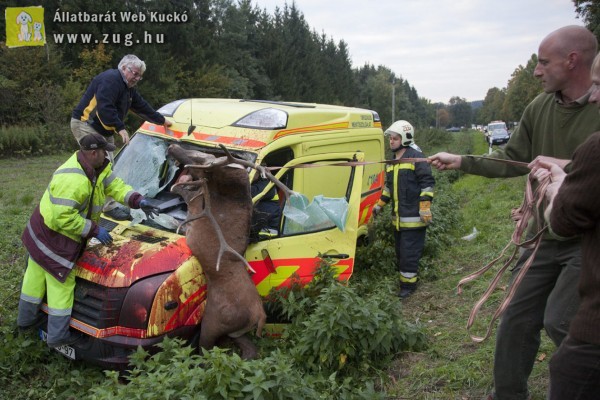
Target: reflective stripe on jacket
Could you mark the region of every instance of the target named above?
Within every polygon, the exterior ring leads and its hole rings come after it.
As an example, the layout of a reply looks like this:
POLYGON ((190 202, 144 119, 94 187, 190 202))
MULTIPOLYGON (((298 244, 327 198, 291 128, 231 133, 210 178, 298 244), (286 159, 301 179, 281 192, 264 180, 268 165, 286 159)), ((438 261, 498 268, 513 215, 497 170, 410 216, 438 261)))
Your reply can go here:
MULTIPOLYGON (((435 182, 428 162, 408 163, 401 163, 386 166, 386 183, 379 202, 381 206, 391 202, 392 210, 392 222, 397 230, 403 229, 420 228, 426 227, 426 224, 421 221, 419 213, 419 205, 420 201, 432 201, 435 182)), ((414 148, 408 147, 401 158, 423 158, 424 154, 414 148)))
POLYGON ((73 118, 89 123, 95 130, 105 136, 110 136, 125 128, 124 118, 129 110, 144 119, 159 124, 165 124, 165 117, 153 109, 137 91, 135 87, 129 88, 118 69, 110 69, 95 76, 72 113, 73 118))
POLYGON ((113 174, 107 159, 99 172, 94 171, 85 161, 79 151, 75 153, 54 172, 51 181, 32 215, 22 236, 22 240, 30 255, 37 263, 63 283, 69 272, 73 267, 88 239, 97 232, 97 224, 107 195, 122 203, 127 203, 133 207, 138 207, 141 196, 113 174))

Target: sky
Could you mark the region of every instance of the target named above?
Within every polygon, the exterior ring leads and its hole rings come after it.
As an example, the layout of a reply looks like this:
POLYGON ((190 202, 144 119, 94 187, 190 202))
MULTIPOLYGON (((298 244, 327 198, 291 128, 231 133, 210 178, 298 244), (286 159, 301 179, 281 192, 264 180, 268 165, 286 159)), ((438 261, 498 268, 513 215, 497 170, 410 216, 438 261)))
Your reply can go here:
MULTIPOLYGON (((301 11, 311 29, 330 37, 337 43, 342 40, 347 43, 353 68, 358 68, 366 64, 386 66, 416 89, 419 95, 435 102, 448 103, 451 97, 456 96, 470 101, 483 100, 491 87, 505 88, 513 72, 521 65, 526 65, 532 54, 536 53, 541 40, 552 31, 566 25, 584 25, 583 21, 577 18, 572 0, 299 0, 295 0, 296 7, 301 11)), ((272 14, 276 6, 282 9, 287 0, 252 0, 256 5, 272 14)))

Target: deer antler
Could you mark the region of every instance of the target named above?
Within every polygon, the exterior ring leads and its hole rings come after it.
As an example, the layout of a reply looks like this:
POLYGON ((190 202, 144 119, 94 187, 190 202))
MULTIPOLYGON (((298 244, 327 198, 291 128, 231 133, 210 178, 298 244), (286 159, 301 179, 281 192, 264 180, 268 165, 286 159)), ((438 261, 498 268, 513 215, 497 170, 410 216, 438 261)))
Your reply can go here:
POLYGON ((186 168, 207 169, 234 163, 235 164, 254 169, 262 174, 260 175, 267 178, 284 193, 287 202, 293 193, 289 188, 278 179, 265 167, 243 159, 235 158, 224 145, 220 144, 221 149, 225 152, 226 157, 222 157, 208 164, 202 165, 192 164, 190 165, 186 165, 186 168))
MULTIPOLYGON (((184 182, 178 182, 172 185, 171 190, 176 187, 181 186, 201 186, 202 184, 203 179, 200 180, 184 182)), ((203 193, 199 193, 198 195, 202 194, 203 193)))

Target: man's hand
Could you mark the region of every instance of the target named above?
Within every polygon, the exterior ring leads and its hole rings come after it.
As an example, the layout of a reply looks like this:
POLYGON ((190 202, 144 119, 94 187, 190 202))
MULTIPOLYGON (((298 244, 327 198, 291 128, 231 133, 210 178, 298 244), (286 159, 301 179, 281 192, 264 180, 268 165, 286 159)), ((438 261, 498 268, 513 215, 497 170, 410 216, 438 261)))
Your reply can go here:
POLYGON ((372 216, 375 217, 381 213, 382 209, 383 208, 379 205, 375 205, 372 210, 372 216))
POLYGON ((428 225, 432 222, 431 203, 431 201, 421 201, 419 207, 419 213, 421 221, 428 225))
POLYGON ((572 160, 566 159, 560 159, 552 157, 546 156, 537 156, 528 166, 530 169, 535 170, 541 167, 543 168, 550 169, 551 165, 555 165, 559 167, 563 170, 572 160))
POLYGON ((539 181, 541 181, 549 176, 552 182, 547 186, 545 194, 548 201, 551 202, 557 193, 561 185, 567 174, 563 169, 566 164, 568 164, 569 160, 562 160, 549 157, 540 156, 528 165, 532 169, 531 174, 539 181))
POLYGON ((441 152, 429 157, 428 158, 428 162, 434 167, 439 170, 452 170, 459 169, 461 165, 461 156, 445 152, 441 152))
POLYGON ((147 218, 153 219, 157 216, 159 215, 159 209, 151 205, 149 201, 145 199, 144 199, 139 203, 140 207, 145 214, 146 214, 147 218))
POLYGON ((129 135, 127 131, 128 130, 123 129, 118 132, 118 133, 121 137, 125 146, 127 144, 129 143, 129 135))
POLYGON ((100 226, 99 225, 97 235, 95 236, 102 244, 106 245, 111 244, 113 240, 112 237, 106 229, 100 226))

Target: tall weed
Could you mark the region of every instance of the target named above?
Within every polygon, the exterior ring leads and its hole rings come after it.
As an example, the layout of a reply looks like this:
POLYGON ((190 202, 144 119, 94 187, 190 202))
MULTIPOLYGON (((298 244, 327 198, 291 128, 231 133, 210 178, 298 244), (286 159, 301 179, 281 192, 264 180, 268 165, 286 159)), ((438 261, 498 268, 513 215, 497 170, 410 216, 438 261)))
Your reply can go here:
POLYGON ((0 127, 0 157, 19 157, 44 155, 60 153, 66 151, 73 151, 77 149, 77 144, 70 131, 66 125, 54 125, 13 126, 7 127, 0 127))

